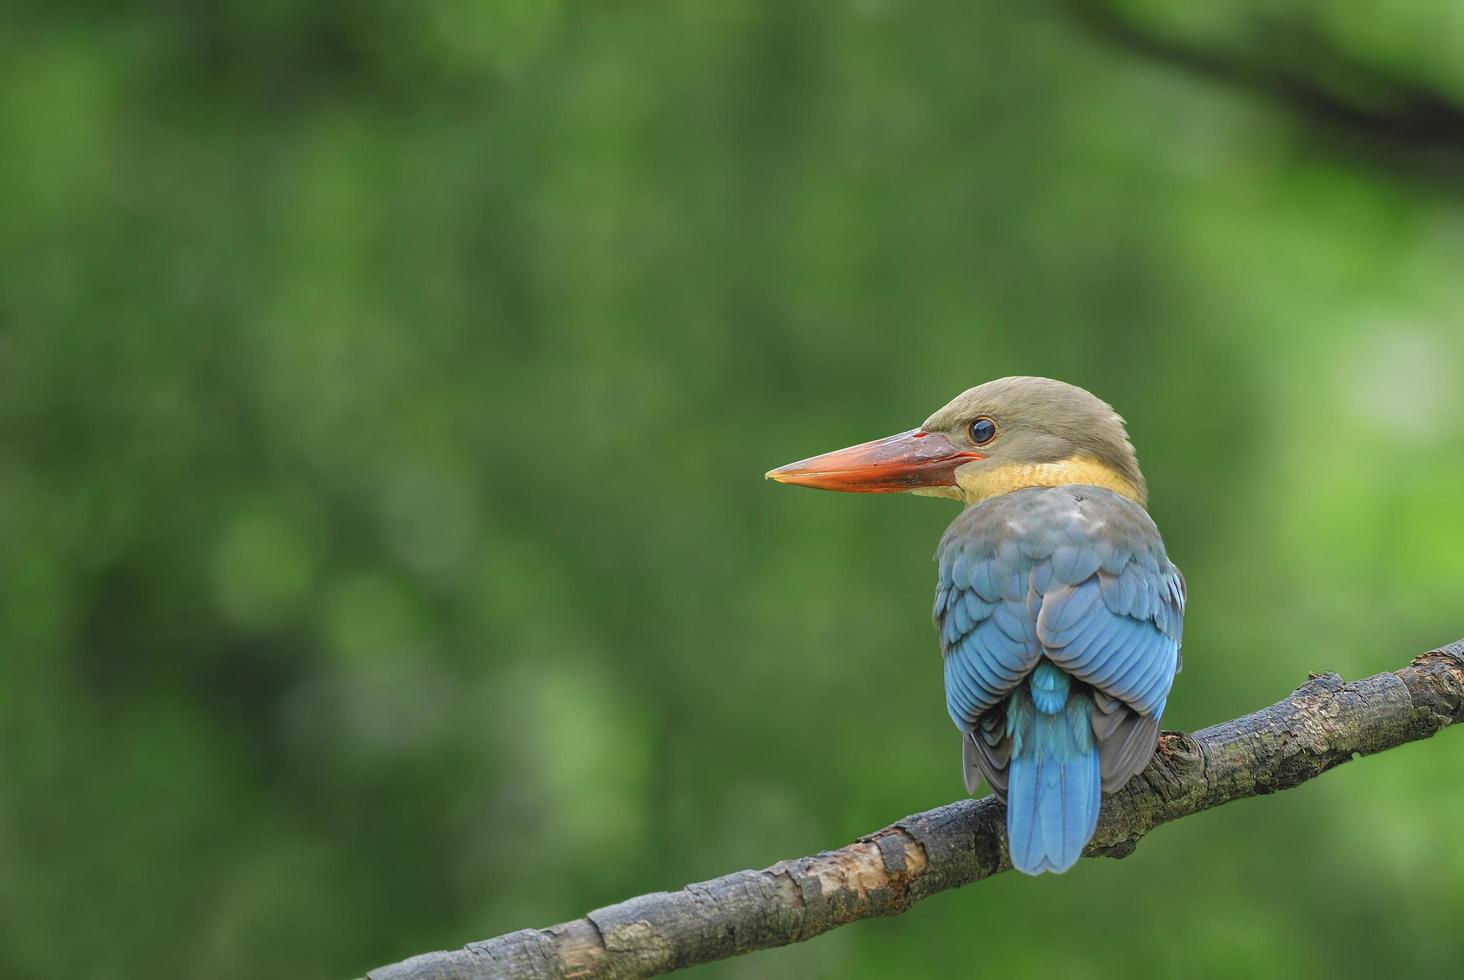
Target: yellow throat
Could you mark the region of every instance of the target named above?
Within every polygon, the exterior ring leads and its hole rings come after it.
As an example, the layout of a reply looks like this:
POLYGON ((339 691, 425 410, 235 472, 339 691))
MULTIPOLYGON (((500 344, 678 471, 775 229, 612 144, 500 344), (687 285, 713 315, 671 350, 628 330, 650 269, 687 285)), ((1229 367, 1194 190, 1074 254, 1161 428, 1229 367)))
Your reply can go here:
POLYGON ((1142 507, 1146 505, 1146 494, 1112 467, 1091 456, 1080 455, 1057 461, 1045 463, 1014 463, 993 467, 972 464, 959 468, 955 474, 957 485, 944 495, 960 499, 969 504, 991 497, 1030 487, 1053 487, 1078 484, 1102 487, 1134 501, 1142 507))

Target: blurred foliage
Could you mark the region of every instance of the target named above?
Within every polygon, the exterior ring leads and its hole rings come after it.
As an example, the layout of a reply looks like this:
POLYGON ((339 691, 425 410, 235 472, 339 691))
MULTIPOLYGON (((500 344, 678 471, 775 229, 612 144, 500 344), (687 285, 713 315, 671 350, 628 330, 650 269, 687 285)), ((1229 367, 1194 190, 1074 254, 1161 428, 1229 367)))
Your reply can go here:
MULTIPOLYGON (((1464 151, 1410 146, 1419 128, 1358 127, 1320 103, 1387 116, 1404 88, 1449 106, 1464 100, 1464 25, 1458 4, 1429 0, 1356 9, 1302 1, 1120 6, 491 0, 224 3, 19 4, 0 33, 0 820, 0 975, 19 977, 344 977, 412 953, 571 917, 602 903, 824 848, 960 794, 957 738, 943 710, 929 558, 952 509, 938 501, 816 494, 763 483, 767 467, 912 425, 964 387, 1008 373, 1042 373, 1091 387, 1130 418, 1160 525, 1191 586, 1185 665, 1166 721, 1191 729, 1271 703, 1317 669, 1369 674, 1464 632, 1464 395, 1464 151)), ((1464 956, 1459 739, 1449 736, 1349 766, 1315 784, 1164 827, 1125 862, 1087 862, 1063 879, 1008 876, 800 946, 702 969, 714 977, 1045 975, 1445 975, 1464 956)))

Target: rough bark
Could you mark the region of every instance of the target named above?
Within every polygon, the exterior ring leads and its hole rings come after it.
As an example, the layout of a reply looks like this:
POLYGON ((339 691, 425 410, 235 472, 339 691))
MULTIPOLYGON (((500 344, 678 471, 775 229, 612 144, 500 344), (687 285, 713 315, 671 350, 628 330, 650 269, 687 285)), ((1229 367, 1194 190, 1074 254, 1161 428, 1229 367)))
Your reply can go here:
MULTIPOLYGON (((756 950, 802 941, 854 920, 902 913, 928 895, 983 879, 1010 868, 1005 849, 1003 807, 991 798, 964 800, 908 817, 840 849, 690 885, 678 891, 646 894, 547 929, 524 929, 451 951, 430 953, 369 972, 370 980, 483 980, 501 978, 641 978, 756 950)), ((1191 734, 1165 732, 1153 762, 1117 794, 1105 799, 1098 828, 1085 856, 1125 857, 1156 826, 1233 800, 1289 789, 1349 760, 1427 737, 1464 718, 1464 639, 1421 656, 1402 669, 1346 684, 1336 673, 1316 675, 1284 700, 1247 716, 1191 734)))

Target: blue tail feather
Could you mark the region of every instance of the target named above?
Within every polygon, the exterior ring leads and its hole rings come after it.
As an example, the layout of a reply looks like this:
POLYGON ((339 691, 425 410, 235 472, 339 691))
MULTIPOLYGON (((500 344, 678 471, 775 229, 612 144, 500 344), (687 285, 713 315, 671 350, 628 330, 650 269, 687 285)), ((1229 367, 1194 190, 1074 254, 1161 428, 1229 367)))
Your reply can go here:
POLYGON ((1086 690, 1073 690, 1069 676, 1044 658, 1027 681, 1010 696, 1007 724, 1012 743, 1007 792, 1007 827, 1012 866, 1025 873, 1064 872, 1075 863, 1095 830, 1101 797, 1101 777, 1098 748, 1093 739, 1091 726, 1092 700, 1086 690))

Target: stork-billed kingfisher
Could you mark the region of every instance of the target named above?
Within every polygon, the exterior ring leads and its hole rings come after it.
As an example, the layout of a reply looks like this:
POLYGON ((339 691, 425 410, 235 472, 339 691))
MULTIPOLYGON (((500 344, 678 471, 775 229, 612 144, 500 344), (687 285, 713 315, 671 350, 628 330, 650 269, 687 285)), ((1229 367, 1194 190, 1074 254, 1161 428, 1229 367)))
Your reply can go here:
POLYGON ((1095 830, 1102 794, 1115 792, 1146 765, 1155 751, 1164 705, 1178 670, 1186 587, 1146 509, 1147 490, 1122 418, 1106 403, 1082 388, 1045 378, 1011 376, 969 389, 929 417, 919 428, 790 464, 766 474, 783 483, 848 492, 913 494, 954 498, 966 506, 940 540, 934 615, 942 649, 947 710, 962 735, 963 774, 973 795, 983 777, 1006 806, 1008 847, 1013 866, 1024 873, 1063 872, 1076 862, 1095 830))

